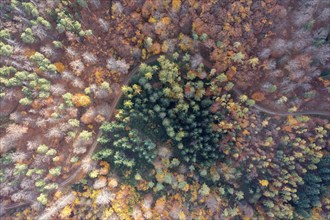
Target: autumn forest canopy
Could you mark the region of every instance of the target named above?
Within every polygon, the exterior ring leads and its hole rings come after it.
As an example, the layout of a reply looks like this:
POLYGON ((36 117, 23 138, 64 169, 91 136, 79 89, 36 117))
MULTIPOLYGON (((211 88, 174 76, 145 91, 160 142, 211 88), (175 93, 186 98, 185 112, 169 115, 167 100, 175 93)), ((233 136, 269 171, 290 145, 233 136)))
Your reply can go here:
POLYGON ((330 45, 329 41, 330 2, 326 0, 161 0, 2 0, 0 6, 0 219, 116 219, 120 220, 165 219, 245 219, 330 219, 330 214, 330 110, 330 45))

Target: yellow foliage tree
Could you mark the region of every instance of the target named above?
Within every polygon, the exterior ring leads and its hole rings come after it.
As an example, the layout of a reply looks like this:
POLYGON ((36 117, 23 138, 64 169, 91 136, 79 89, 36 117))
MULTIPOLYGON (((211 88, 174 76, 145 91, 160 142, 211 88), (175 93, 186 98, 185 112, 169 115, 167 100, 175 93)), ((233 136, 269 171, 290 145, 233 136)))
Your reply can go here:
POLYGON ((62 73, 65 69, 65 68, 64 64, 60 62, 58 62, 54 63, 55 66, 57 71, 60 73, 62 73))
POLYGON ((266 180, 262 179, 264 180, 259 180, 259 183, 263 186, 267 187, 269 184, 268 180, 266 180))
POLYGON ((172 7, 174 11, 178 11, 181 7, 181 0, 172 0, 172 7))
POLYGON ((91 104, 91 100, 90 99, 87 95, 79 93, 77 94, 75 94, 72 99, 73 102, 76 107, 85 107, 90 105, 91 104))
POLYGON ((65 219, 71 215, 72 210, 69 206, 65 206, 63 210, 60 212, 60 216, 64 219, 65 219))

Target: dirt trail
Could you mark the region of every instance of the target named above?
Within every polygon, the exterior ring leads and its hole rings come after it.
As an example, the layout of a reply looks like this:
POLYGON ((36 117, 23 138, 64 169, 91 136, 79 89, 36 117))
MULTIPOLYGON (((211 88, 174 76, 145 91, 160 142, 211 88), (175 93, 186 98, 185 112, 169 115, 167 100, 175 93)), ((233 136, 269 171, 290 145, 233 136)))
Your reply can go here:
MULTIPOLYGON (((261 112, 273 115, 283 116, 294 115, 292 116, 305 115, 310 115, 323 116, 330 117, 330 112, 320 111, 316 110, 312 110, 297 112, 278 112, 262 106, 256 103, 252 107, 261 112)), ((81 165, 72 175, 65 180, 59 184, 59 189, 63 188, 67 186, 72 183, 80 174, 85 174, 86 172, 81 165)), ((102 132, 103 131, 99 130, 96 136, 95 140, 91 146, 87 154, 83 160, 89 161, 91 160, 91 156, 95 150, 97 146, 98 142, 97 143, 98 138, 102 136, 102 132)), ((122 95, 122 91, 120 90, 113 101, 111 106, 110 113, 106 119, 106 120, 110 120, 113 114, 122 95)), ((129 84, 132 77, 139 69, 140 62, 134 66, 126 77, 122 84, 122 86, 129 84)), ((14 208, 18 208, 27 205, 29 205, 32 201, 23 203, 20 204, 10 205, 6 207, 2 207, 3 210, 9 210, 14 208)), ((158 59, 160 55, 154 55, 147 59, 142 61, 144 63, 149 64, 154 62, 158 59)), ((236 87, 235 86, 232 91, 238 96, 245 94, 236 87)), ((212 67, 209 61, 203 60, 204 65, 211 69, 212 67)))
MULTIPOLYGON (((103 131, 99 130, 95 140, 84 159, 82 160, 90 160, 93 153, 97 146, 98 142, 97 143, 98 138, 100 138, 102 134, 102 132, 103 131)), ((114 113, 118 103, 121 98, 122 94, 122 91, 120 90, 113 102, 107 119, 105 120, 110 120, 114 113)), ((60 184, 61 187, 65 187, 67 185, 73 180, 77 177, 80 172, 83 171, 83 167, 80 166, 70 177, 60 184)), ((138 64, 131 70, 122 84, 122 86, 127 85, 129 84, 132 77, 139 69, 139 64, 138 64)), ((153 56, 143 62, 147 64, 150 63, 155 62, 158 58, 160 56, 156 55, 158 56, 153 56)))
MULTIPOLYGON (((56 190, 60 190, 60 189, 65 187, 72 183, 79 175, 80 174, 84 174, 85 172, 82 166, 81 166, 65 180, 63 182, 59 183, 59 188, 56 190)), ((98 138, 102 136, 102 132, 103 131, 99 130, 92 145, 91 146, 86 156, 84 157, 83 161, 89 161, 91 160, 91 156, 95 150, 97 146, 98 142, 97 143, 98 138)), ((106 120, 110 120, 114 113, 118 103, 121 98, 122 94, 122 91, 120 90, 113 101, 111 107, 110 112, 106 120)), ((129 84, 132 77, 139 69, 140 62, 134 66, 126 77, 122 84, 122 86, 127 85, 129 84)), ((28 205, 34 201, 31 201, 27 202, 1 207, 0 208, 1 209, 5 211, 12 209, 17 208, 28 205)), ((156 55, 142 61, 144 63, 149 64, 156 61, 160 55, 156 55)))
MULTIPOLYGON (((313 110, 309 110, 298 112, 281 112, 269 109, 269 108, 264 107, 259 104, 255 103, 252 107, 258 110, 258 111, 273 115, 284 116, 292 115, 293 116, 308 115, 312 115, 325 116, 330 117, 330 111, 326 112, 327 111, 313 110)), ((233 90, 236 94, 236 95, 240 96, 243 95, 242 90, 241 92, 238 88, 234 87, 233 90)))
MULTIPOLYGON (((305 115, 315 115, 326 116, 330 117, 330 112, 316 111, 312 110, 308 111, 296 112, 293 113, 289 112, 277 112, 273 110, 264 107, 258 104, 253 105, 253 107, 259 111, 269 114, 274 115, 283 116, 294 115, 292 116, 305 115)), ((64 187, 71 183, 83 170, 83 166, 80 166, 70 177, 60 184, 60 187, 64 187)), ((102 134, 102 132, 103 131, 99 130, 95 140, 84 159, 86 160, 90 160, 92 155, 96 148, 98 143, 97 140, 102 134)), ((120 90, 112 104, 109 116, 106 120, 110 120, 113 115, 113 114, 122 95, 122 91, 120 90)), ((122 86, 124 85, 128 85, 133 75, 137 72, 139 68, 139 64, 137 64, 129 73, 126 78, 122 84, 122 86)), ((148 64, 155 62, 158 59, 160 55, 155 55, 142 62, 148 64)), ((243 94, 239 89, 234 87, 233 90, 238 96, 243 95, 243 94)), ((205 61, 204 64, 207 66, 209 63, 205 61)), ((212 68, 212 66, 208 66, 210 68, 212 68)))

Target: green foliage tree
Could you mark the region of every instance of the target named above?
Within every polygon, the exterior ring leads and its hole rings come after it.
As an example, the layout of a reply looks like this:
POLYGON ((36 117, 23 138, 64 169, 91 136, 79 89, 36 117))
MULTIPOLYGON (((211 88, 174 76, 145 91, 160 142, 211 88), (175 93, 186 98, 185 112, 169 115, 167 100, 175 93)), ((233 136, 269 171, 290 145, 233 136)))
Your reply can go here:
MULTIPOLYGON (((65 31, 71 32, 76 34, 81 37, 85 36, 86 35, 91 35, 93 31, 89 30, 83 30, 79 21, 74 20, 71 14, 66 10, 62 8, 58 8, 54 11, 56 11, 57 19, 57 24, 56 29, 57 29, 59 33, 63 33, 65 31)), ((81 3, 82 5, 84 1, 80 1, 81 3)))
POLYGON ((41 24, 48 30, 50 30, 52 27, 50 23, 51 22, 49 22, 45 19, 42 17, 38 17, 37 20, 37 22, 41 24))
POLYGON ((6 29, 2 29, 1 31, 0 29, 0 39, 9 39, 11 36, 10 32, 6 29))
POLYGON ((41 203, 42 205, 46 205, 48 201, 48 199, 47 194, 43 193, 42 193, 37 197, 37 201, 41 203))
POLYGON ((158 60, 159 68, 143 64, 140 68, 140 75, 137 83, 144 89, 139 95, 132 94, 133 92, 127 91, 126 96, 133 96, 129 103, 134 103, 134 110, 141 112, 145 117, 155 121, 160 120, 166 131, 169 138, 173 140, 179 148, 177 152, 183 157, 185 161, 189 163, 198 161, 205 164, 209 163, 218 157, 217 149, 213 146, 220 140, 220 134, 212 130, 211 125, 212 119, 215 115, 210 112, 209 108, 212 103, 210 98, 203 99, 205 92, 205 82, 197 78, 192 78, 188 79, 182 72, 189 72, 189 69, 183 69, 190 66, 185 64, 188 60, 184 61, 175 60, 173 61, 162 56, 158 60), (161 88, 153 89, 151 83, 159 81, 161 84, 161 88), (150 83, 146 76, 149 72, 154 77, 150 83), (200 120, 200 123, 193 123, 200 120), (181 69, 178 67, 184 67, 181 69))
POLYGON ((53 46, 54 44, 55 48, 63 48, 63 44, 59 41, 53 41, 53 46))
POLYGON ((43 144, 41 144, 41 146, 40 144, 36 150, 36 152, 40 154, 44 154, 47 153, 48 149, 49 151, 49 147, 47 145, 43 144))
POLYGON ((30 15, 34 16, 32 17, 37 17, 39 14, 37 7, 32 3, 30 2, 23 2, 22 5, 24 11, 30 15))
POLYGON ((313 207, 320 207, 321 205, 320 201, 323 196, 328 193, 328 188, 330 185, 330 156, 324 156, 317 165, 317 170, 311 170, 303 176, 304 185, 299 186, 297 194, 299 198, 293 202, 294 207, 295 207, 298 214, 305 218, 311 218, 311 212, 313 207))
POLYGON ((102 144, 104 148, 97 152, 93 155, 93 159, 107 159, 119 168, 131 168, 136 166, 136 161, 143 161, 143 163, 137 163, 140 164, 146 163, 150 164, 156 156, 155 152, 156 144, 148 138, 141 138, 139 132, 135 129, 131 128, 127 130, 124 121, 128 121, 124 117, 123 121, 111 122, 104 122, 100 128, 103 132, 103 135, 97 141, 102 144), (108 149, 109 146, 113 147, 110 149, 108 149))
POLYGON ((59 176, 61 173, 62 167, 58 166, 49 170, 49 173, 54 176, 59 176))
POLYGON ((36 64, 42 71, 46 71, 53 74, 57 73, 57 70, 55 65, 51 63, 49 59, 48 59, 42 54, 38 52, 36 52, 36 53, 30 56, 30 60, 36 64))
POLYGON ((20 99, 19 103, 23 105, 30 105, 32 102, 32 100, 26 97, 21 99, 20 99))
POLYGON ((5 44, 4 43, 0 41, 0 56, 10 56, 13 52, 13 47, 9 45, 5 44))
POLYGON ((21 34, 21 38, 24 43, 30 44, 35 43, 36 39, 35 36, 34 36, 31 28, 26 28, 24 32, 21 34))
POLYGON ((95 154, 93 158, 100 159, 107 159, 118 166, 129 168, 134 167, 142 161, 147 164, 151 164, 155 157, 156 146, 155 141, 170 139, 175 147, 175 153, 178 159, 189 164, 198 163, 202 165, 211 165, 221 154, 218 149, 217 144, 221 138, 221 134, 217 131, 212 129, 212 124, 215 118, 221 117, 221 113, 212 113, 209 109, 212 104, 215 97, 205 95, 205 88, 210 79, 188 78, 186 74, 190 71, 187 57, 181 61, 179 54, 175 54, 175 59, 170 59, 160 56, 157 65, 151 66, 152 65, 140 64, 139 73, 132 81, 133 86, 125 86, 122 88, 124 96, 122 103, 123 109, 120 110, 116 121, 106 122, 99 128, 103 131, 103 135, 97 140, 103 145, 103 149, 110 148, 112 152, 101 150, 95 154), (135 92, 136 88, 139 88, 139 93, 135 92), (153 88, 156 83, 158 88, 153 88))
POLYGON ((5 66, 0 68, 0 92, 4 91, 5 87, 22 86, 21 90, 25 96, 25 97, 20 100, 20 104, 25 105, 30 105, 35 98, 46 98, 50 95, 49 90, 50 92, 50 82, 44 78, 40 78, 37 74, 25 71, 17 71, 15 67, 9 66, 5 66))

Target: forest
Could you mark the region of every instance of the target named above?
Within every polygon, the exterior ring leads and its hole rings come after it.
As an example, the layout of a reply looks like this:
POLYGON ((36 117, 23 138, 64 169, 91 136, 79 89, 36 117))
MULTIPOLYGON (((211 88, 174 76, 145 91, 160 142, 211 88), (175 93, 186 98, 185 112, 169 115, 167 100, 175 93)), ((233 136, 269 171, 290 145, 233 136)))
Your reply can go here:
POLYGON ((4 220, 29 219, 48 220, 52 219, 139 220, 240 220, 297 219, 330 220, 330 25, 330 2, 326 0, 52 0, 0 0, 0 218, 4 220))

